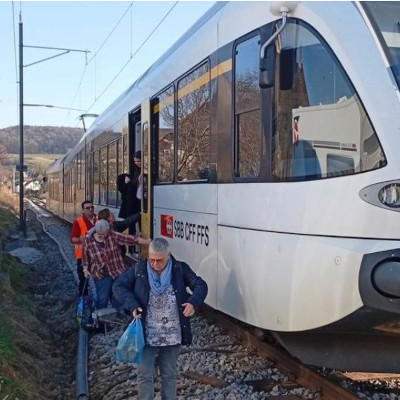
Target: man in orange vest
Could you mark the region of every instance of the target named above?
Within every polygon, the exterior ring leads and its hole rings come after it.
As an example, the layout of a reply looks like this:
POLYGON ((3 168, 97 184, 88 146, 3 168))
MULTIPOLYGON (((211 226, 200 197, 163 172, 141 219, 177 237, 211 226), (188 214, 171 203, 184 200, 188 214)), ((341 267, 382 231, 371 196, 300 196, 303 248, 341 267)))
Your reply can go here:
MULTIPOLYGON (((83 272, 82 261, 82 247, 85 237, 87 233, 94 225, 97 220, 97 217, 94 213, 94 209, 93 202, 89 200, 85 200, 82 204, 82 216, 77 218, 73 223, 72 230, 70 236, 70 241, 74 244, 75 248, 75 256, 77 260, 77 270, 79 281, 79 295, 82 295, 83 290, 85 281, 85 277, 83 272)), ((86 286, 84 294, 87 294, 87 288, 86 286)))

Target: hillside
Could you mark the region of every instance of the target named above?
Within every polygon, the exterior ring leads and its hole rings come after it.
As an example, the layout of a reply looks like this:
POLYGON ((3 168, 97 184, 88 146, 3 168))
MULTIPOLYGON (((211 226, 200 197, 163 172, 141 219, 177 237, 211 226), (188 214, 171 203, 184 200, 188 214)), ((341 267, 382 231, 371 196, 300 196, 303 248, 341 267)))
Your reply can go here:
MULTIPOLYGON (((24 125, 24 153, 35 154, 39 153, 43 154, 64 154, 76 144, 83 135, 83 129, 79 128, 44 126, 34 126, 24 125)), ((14 126, 0 129, 0 144, 3 144, 6 148, 8 153, 19 153, 19 126, 14 126)))

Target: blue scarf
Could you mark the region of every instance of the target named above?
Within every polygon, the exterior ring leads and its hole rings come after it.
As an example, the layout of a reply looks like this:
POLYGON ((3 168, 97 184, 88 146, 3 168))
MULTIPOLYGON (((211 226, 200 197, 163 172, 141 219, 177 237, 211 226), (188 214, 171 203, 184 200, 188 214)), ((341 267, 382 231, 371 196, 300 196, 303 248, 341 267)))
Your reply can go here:
POLYGON ((149 261, 147 261, 147 270, 150 287, 152 293, 156 295, 160 295, 171 285, 172 267, 172 262, 171 257, 167 263, 165 268, 160 275, 155 271, 151 267, 149 261))

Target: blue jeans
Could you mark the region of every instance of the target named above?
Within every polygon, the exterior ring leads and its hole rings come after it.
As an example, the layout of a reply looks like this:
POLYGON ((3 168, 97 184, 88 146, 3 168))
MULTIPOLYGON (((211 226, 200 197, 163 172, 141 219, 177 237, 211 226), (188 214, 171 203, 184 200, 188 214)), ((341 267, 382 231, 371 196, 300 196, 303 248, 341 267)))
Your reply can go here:
POLYGON ((156 356, 158 356, 158 362, 161 378, 161 400, 176 400, 177 359, 180 353, 181 345, 166 346, 154 347, 146 345, 144 349, 143 360, 138 366, 138 374, 137 378, 138 390, 138 400, 154 400, 154 373, 156 356))
POLYGON ((107 308, 109 303, 109 300, 111 300, 113 279, 109 276, 107 276, 100 280, 94 280, 96 288, 97 295, 96 308, 99 309, 103 308, 107 308))

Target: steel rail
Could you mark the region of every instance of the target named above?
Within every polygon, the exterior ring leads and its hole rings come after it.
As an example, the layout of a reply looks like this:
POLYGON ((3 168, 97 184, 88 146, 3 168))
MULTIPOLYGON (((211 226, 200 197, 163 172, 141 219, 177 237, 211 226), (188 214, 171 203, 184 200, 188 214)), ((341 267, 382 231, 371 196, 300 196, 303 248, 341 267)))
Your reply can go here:
POLYGON ((303 364, 277 347, 262 341, 257 338, 243 325, 239 324, 232 318, 220 312, 214 310, 207 306, 205 306, 202 312, 206 318, 208 318, 224 328, 229 332, 240 338, 244 346, 255 348, 257 352, 260 356, 268 358, 275 363, 276 367, 293 375, 296 382, 305 387, 310 388, 319 392, 321 400, 360 400, 360 397, 336 384, 303 364))

